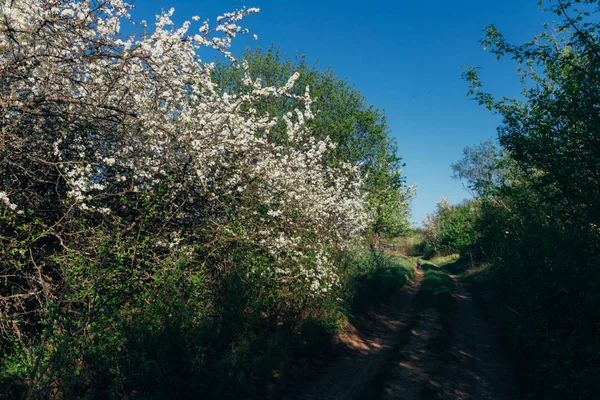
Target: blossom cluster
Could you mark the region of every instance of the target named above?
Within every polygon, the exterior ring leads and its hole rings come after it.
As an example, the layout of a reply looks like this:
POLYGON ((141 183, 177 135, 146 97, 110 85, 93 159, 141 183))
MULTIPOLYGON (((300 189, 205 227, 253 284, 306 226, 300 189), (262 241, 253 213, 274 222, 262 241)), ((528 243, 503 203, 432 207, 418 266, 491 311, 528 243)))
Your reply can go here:
MULTIPOLYGON (((172 20, 174 9, 158 14, 152 31, 143 22, 144 32, 126 37, 122 36, 122 23, 137 25, 130 17, 132 6, 120 0, 95 1, 3 0, 0 6, 0 72, 2 76, 0 108, 4 125, 1 152, 20 154, 29 162, 44 165, 59 176, 55 191, 65 188, 60 198, 68 213, 87 212, 108 216, 116 212, 114 198, 124 193, 149 192, 165 188, 191 204, 200 200, 216 203, 236 204, 230 211, 245 227, 242 233, 234 230, 222 216, 203 216, 203 222, 215 224, 214 235, 218 240, 233 236, 254 242, 272 256, 276 263, 269 275, 274 279, 297 279, 307 283, 316 294, 327 291, 336 281, 336 275, 325 248, 349 246, 367 225, 358 166, 327 167, 323 157, 335 147, 329 139, 315 140, 305 123, 313 117, 309 87, 301 97, 290 93, 299 75, 295 74, 282 87, 266 87, 246 73, 240 94, 221 92, 211 77, 214 65, 199 58, 199 49, 212 47, 235 63, 229 48, 234 37, 249 32, 237 24, 245 17, 260 10, 247 7, 218 17, 214 25, 195 16, 177 28, 172 20), (299 98, 305 106, 279 119, 260 111, 256 105, 268 98, 299 98), (269 133, 280 121, 286 125, 285 138, 274 139, 269 133)), ((27 207, 30 187, 8 178, 0 181, 0 203, 10 209, 27 207)), ((165 247, 175 251, 182 241, 177 223, 172 225, 170 231, 155 239, 158 247, 166 236, 178 238, 165 247)), ((4 172, 12 166, 0 160, 4 172)), ((248 69, 244 63, 237 63, 237 68, 248 69)))

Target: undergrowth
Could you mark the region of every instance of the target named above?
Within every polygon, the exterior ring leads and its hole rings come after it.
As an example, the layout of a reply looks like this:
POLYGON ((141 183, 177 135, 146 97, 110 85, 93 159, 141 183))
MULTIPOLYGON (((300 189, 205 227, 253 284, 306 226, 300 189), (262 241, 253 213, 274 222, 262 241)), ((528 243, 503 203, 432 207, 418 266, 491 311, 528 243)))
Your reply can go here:
MULTIPOLYGON (((346 320, 353 318, 388 300, 414 273, 411 263, 403 258, 369 251, 359 250, 339 258, 339 286, 326 298, 295 304, 294 291, 273 283, 271 287, 260 286, 246 276, 232 273, 222 277, 219 291, 209 289, 199 275, 191 272, 187 264, 171 266, 162 278, 156 278, 153 291, 139 290, 129 303, 103 303, 94 326, 87 336, 58 338, 50 345, 57 346, 56 356, 46 362, 51 364, 55 375, 46 378, 51 385, 63 388, 52 397, 61 399, 102 398, 162 399, 269 397, 293 372, 295 367, 333 348, 333 338, 346 320)), ((8 346, 4 343, 0 353, 0 400, 27 397, 26 389, 27 369, 23 368, 32 350, 11 347, 10 357, 6 357, 8 346)), ((255 254, 252 258, 238 259, 238 263, 252 263, 256 267, 268 261, 255 254)), ((50 386, 42 390, 52 391, 50 386)))
POLYGON ((405 283, 407 279, 413 278, 415 273, 413 263, 408 259, 402 256, 373 252, 366 252, 356 253, 350 261, 355 267, 350 268, 356 272, 351 278, 349 282, 349 297, 351 300, 349 304, 349 310, 351 314, 363 314, 371 308, 389 300, 394 293, 405 283), (357 264, 363 265, 362 269, 356 268, 357 264))
MULTIPOLYGON (((498 339, 510 349, 521 371, 520 375, 529 377, 520 383, 529 398, 568 399, 595 398, 600 391, 600 384, 597 378, 600 373, 597 350, 599 346, 598 332, 592 326, 597 323, 590 303, 580 302, 578 309, 568 311, 564 304, 575 303, 574 299, 584 294, 563 292, 560 297, 551 297, 537 288, 535 284, 543 279, 539 275, 534 277, 531 271, 519 269, 506 270, 502 265, 492 264, 487 267, 468 271, 463 275, 463 281, 480 305, 485 316, 498 339)), ((559 278, 553 277, 549 270, 545 275, 547 280, 557 282, 559 278)), ((552 289, 544 288, 548 293, 552 289)))

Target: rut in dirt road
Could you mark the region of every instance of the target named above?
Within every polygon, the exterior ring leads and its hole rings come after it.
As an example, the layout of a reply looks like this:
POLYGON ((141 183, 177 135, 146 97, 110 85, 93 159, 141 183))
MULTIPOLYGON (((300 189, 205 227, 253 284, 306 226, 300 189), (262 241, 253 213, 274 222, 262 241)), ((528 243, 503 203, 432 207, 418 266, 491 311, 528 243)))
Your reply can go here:
POLYGON ((452 351, 456 356, 456 361, 452 367, 447 370, 444 376, 445 384, 443 389, 444 397, 461 400, 472 399, 520 399, 514 374, 514 367, 499 345, 495 340, 480 312, 479 308, 474 303, 470 294, 465 291, 456 276, 450 275, 456 286, 454 296, 456 300, 456 320, 454 320, 454 341, 452 351))

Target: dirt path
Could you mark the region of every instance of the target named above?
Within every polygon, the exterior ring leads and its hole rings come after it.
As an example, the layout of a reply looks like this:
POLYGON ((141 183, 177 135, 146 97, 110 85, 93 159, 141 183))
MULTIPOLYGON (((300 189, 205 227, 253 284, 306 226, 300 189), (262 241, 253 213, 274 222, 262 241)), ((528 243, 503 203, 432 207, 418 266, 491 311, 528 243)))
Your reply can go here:
POLYGON ((514 369, 491 333, 471 297, 460 284, 456 276, 450 275, 454 285, 451 295, 450 307, 436 307, 420 304, 415 300, 423 282, 423 272, 419 271, 416 279, 405 286, 390 305, 354 326, 348 325, 339 339, 344 349, 342 354, 318 367, 307 377, 304 385, 284 398, 292 400, 298 399, 415 399, 502 400, 519 399, 513 374, 514 369))
POLYGON ((453 345, 451 350, 454 361, 450 368, 446 369, 442 379, 442 397, 462 400, 477 399, 519 399, 516 380, 514 378, 514 367, 500 346, 495 340, 480 312, 469 293, 466 292, 458 280, 458 276, 450 275, 456 286, 454 296, 457 301, 455 317, 452 321, 454 333, 453 345))
POLYGON ((383 399, 388 400, 393 399, 416 400, 423 398, 428 398, 428 388, 432 385, 438 385, 433 378, 434 372, 431 367, 437 364, 435 357, 429 349, 437 336, 441 333, 440 314, 431 308, 414 314, 411 326, 407 334, 407 343, 403 346, 397 348, 391 361, 380 373, 379 379, 373 382, 370 388, 357 397, 363 399, 383 399))
POLYGON ((314 370, 306 380, 301 389, 289 394, 283 398, 292 400, 309 399, 322 399, 339 400, 354 399, 372 381, 374 377, 387 363, 392 355, 392 351, 398 344, 400 340, 399 332, 406 328, 407 323, 414 308, 414 299, 419 290, 423 276, 420 272, 414 280, 408 282, 389 304, 376 312, 372 311, 367 318, 360 320, 354 325, 348 323, 339 337, 341 353, 331 361, 314 370))

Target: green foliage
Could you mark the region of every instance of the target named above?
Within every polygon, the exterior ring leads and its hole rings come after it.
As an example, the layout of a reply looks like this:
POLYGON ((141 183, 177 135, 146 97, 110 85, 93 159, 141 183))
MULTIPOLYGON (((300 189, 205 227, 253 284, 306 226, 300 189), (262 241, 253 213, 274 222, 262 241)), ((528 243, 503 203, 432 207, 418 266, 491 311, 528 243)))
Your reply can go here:
POLYGON ((597 110, 600 105, 600 47, 596 14, 597 1, 573 2, 551 1, 549 10, 562 20, 523 45, 509 44, 495 27, 491 26, 482 42, 497 57, 509 56, 517 61, 523 85, 522 98, 496 100, 492 95, 480 92, 481 85, 476 69, 471 69, 464 75, 471 83, 471 93, 479 102, 504 117, 498 132, 502 152, 490 157, 510 166, 507 179, 490 179, 489 158, 479 160, 468 153, 460 164, 459 177, 467 179, 470 187, 483 188, 480 214, 476 221, 477 245, 486 261, 491 261, 492 269, 474 280, 474 289, 485 302, 492 319, 514 345, 537 385, 533 387, 536 398, 591 398, 600 396, 600 388, 597 383, 600 347, 597 334, 600 330, 599 297, 600 273, 597 266, 600 261, 600 159, 600 135, 597 110), (474 176, 463 172, 480 170, 485 172, 474 176))
POLYGON ((514 177, 513 168, 510 157, 507 152, 503 151, 497 147, 491 139, 477 145, 466 147, 463 151, 463 158, 452 165, 453 175, 455 179, 464 181, 466 189, 475 197, 488 197, 493 196, 495 191, 498 187, 509 183, 514 177))
MULTIPOLYGON (((43 397, 56 390, 65 398, 163 398, 167 397, 194 398, 200 393, 230 398, 272 377, 272 371, 327 344, 343 318, 338 301, 339 289, 319 298, 310 297, 302 286, 274 280, 263 274, 275 264, 271 255, 246 241, 229 241, 225 248, 207 246, 202 223, 183 226, 187 235, 181 238, 178 249, 168 248, 174 237, 161 237, 161 228, 179 208, 167 191, 159 191, 121 197, 122 210, 100 220, 93 215, 79 214, 69 227, 78 233, 70 243, 75 249, 61 247, 60 237, 48 235, 39 220, 27 214, 16 216, 5 213, 0 219, 1 236, 0 259, 3 273, 2 298, 9 300, 14 286, 30 284, 29 295, 22 295, 20 325, 11 325, 4 316, 0 317, 1 327, 10 327, 3 333, 0 351, 0 398, 43 397), (165 240, 168 252, 154 246, 149 238, 165 240), (42 269, 51 279, 43 280, 38 273, 42 269)), ((193 211, 201 215, 204 204, 198 200, 193 211)))
MULTIPOLYGON (((48 304, 37 323, 44 328, 40 336, 14 337, 13 343, 3 343, 0 364, 0 397, 14 398, 29 392, 38 397, 58 386, 64 398, 196 398, 199 393, 222 398, 236 397, 272 378, 273 371, 326 347, 344 317, 337 298, 342 292, 333 292, 330 297, 310 300, 301 295, 300 289, 261 278, 260 272, 273 263, 269 256, 243 247, 231 248, 229 257, 222 253, 215 259, 202 264, 192 263, 188 252, 133 264, 130 257, 143 255, 144 243, 133 239, 144 235, 121 232, 117 240, 108 237, 107 243, 99 243, 102 261, 98 263, 74 253, 61 260, 62 296, 55 304, 48 304)), ((363 264, 355 264, 346 272, 350 275, 362 273, 363 264)))
POLYGON ((464 255, 472 255, 475 250, 474 246, 476 242, 478 234, 475 225, 480 212, 480 203, 477 201, 470 201, 457 205, 451 205, 446 202, 442 201, 438 203, 438 208, 433 215, 428 216, 427 223, 427 229, 425 233, 425 246, 424 251, 426 256, 431 257, 437 254, 449 254, 458 253, 464 255))
MULTIPOLYGON (((58 170, 36 165, 45 175, 34 183, 8 167, 26 160, 28 155, 7 153, 12 158, 1 165, 15 175, 1 174, 15 185, 31 185, 32 199, 18 199, 23 212, 16 214, 0 203, 0 398, 195 398, 199 396, 234 398, 252 394, 261 397, 260 388, 286 367, 327 347, 345 319, 388 299, 413 272, 407 261, 361 250, 340 251, 321 243, 309 229, 301 238, 305 260, 279 257, 256 245, 258 218, 270 211, 240 195, 217 193, 210 197, 191 191, 176 192, 168 188, 187 184, 176 180, 177 171, 169 171, 162 184, 135 192, 117 182, 108 198, 113 212, 106 215, 93 211, 85 212, 65 201, 67 188, 58 170), (340 284, 315 297, 308 281, 272 275, 274 267, 294 271, 300 262, 315 264, 319 251, 329 255, 340 275, 340 284)), ((281 60, 275 53, 248 53, 250 72, 272 83, 283 82, 296 68, 304 72, 295 88, 311 85, 312 95, 321 99, 322 110, 310 126, 315 137, 331 136, 338 147, 326 162, 333 166, 343 162, 360 164, 367 177, 365 194, 376 222, 371 233, 394 234, 407 227, 407 201, 410 196, 401 174, 395 144, 390 140, 384 114, 366 104, 361 94, 331 72, 281 60)), ((255 106, 263 111, 284 114, 300 106, 293 99, 280 97, 255 106)), ((234 93, 236 78, 234 70, 224 67, 215 70, 215 78, 234 93)), ((269 132, 273 140, 285 141, 281 126, 269 132)), ((39 150, 52 154, 52 146, 39 150)))
POLYGON ((424 240, 423 232, 412 229, 408 231, 404 235, 391 238, 385 240, 384 246, 394 252, 397 252, 403 255, 408 256, 414 256, 422 254, 422 244, 424 240))
POLYGON ((326 346, 345 317, 360 276, 376 276, 378 295, 390 293, 404 277, 376 255, 369 264, 345 263, 354 248, 363 248, 370 214, 377 223, 370 228, 374 236, 399 230, 405 225, 408 194, 383 113, 367 104, 357 91, 330 72, 288 63, 273 56, 248 55, 245 67, 222 66, 217 69, 194 54, 209 46, 231 61, 228 50, 233 36, 246 33, 236 22, 259 9, 243 9, 218 17, 216 26, 201 24, 198 34, 188 33, 188 22, 178 29, 170 18, 173 11, 160 13, 154 32, 142 28, 123 42, 120 22, 126 22, 132 5, 115 2, 30 2, 3 3, 0 22, 1 91, 0 201, 0 397, 49 398, 238 398, 261 386, 292 361, 326 346), (322 110, 313 120, 308 85, 322 110), (295 68, 304 69, 303 78, 294 86, 295 68), (255 78, 245 82, 246 72, 255 78))

